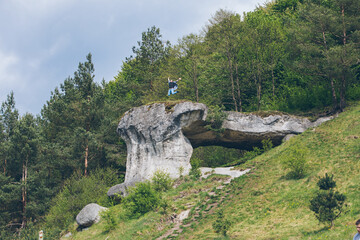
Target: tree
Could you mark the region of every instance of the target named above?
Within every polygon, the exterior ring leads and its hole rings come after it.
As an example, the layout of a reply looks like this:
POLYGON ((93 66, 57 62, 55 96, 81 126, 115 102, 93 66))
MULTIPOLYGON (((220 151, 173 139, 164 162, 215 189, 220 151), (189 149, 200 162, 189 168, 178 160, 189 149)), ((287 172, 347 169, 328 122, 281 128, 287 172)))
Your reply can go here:
POLYGON ((281 18, 263 8, 259 8, 255 11, 247 14, 244 18, 246 29, 242 35, 242 47, 240 54, 242 60, 245 64, 249 72, 248 76, 253 79, 256 88, 257 110, 259 110, 265 101, 263 97, 267 91, 273 103, 276 95, 276 77, 274 72, 279 63, 279 62, 285 51, 284 44, 286 39, 283 24, 281 18))
POLYGON ((345 202, 346 196, 334 190, 336 184, 332 177, 328 177, 327 173, 325 177, 319 179, 318 185, 320 189, 314 198, 310 200, 310 210, 314 212, 316 218, 320 221, 318 222, 327 223, 332 227, 334 226, 334 221, 343 213, 346 206, 345 202))
POLYGON ((21 194, 21 184, 16 183, 11 177, 7 176, 0 172, 0 232, 4 231, 5 232, 12 232, 16 230, 21 224, 18 220, 22 218, 19 216, 19 212, 21 213, 21 202, 20 198, 21 194))
POLYGON ((352 82, 355 77, 352 68, 358 61, 358 46, 359 40, 356 36, 360 28, 357 8, 360 9, 358 1, 345 0, 343 1, 320 1, 314 0, 302 5, 299 9, 299 18, 295 23, 298 27, 293 26, 297 33, 297 39, 300 56, 295 67, 303 73, 306 73, 319 81, 326 81, 331 91, 333 110, 342 109, 345 107, 346 93, 348 82, 352 82))
POLYGON ((19 163, 21 171, 21 185, 22 187, 21 192, 22 214, 22 219, 21 228, 25 228, 27 222, 27 218, 28 180, 29 165, 34 163, 36 161, 37 141, 36 131, 34 117, 30 114, 26 114, 20 118, 19 122, 16 126, 14 130, 13 138, 12 139, 13 143, 12 147, 14 150, 14 154, 15 158, 19 163))
POLYGON ((203 38, 199 35, 191 34, 184 37, 180 40, 178 45, 179 51, 183 54, 181 59, 182 61, 182 66, 186 75, 187 75, 189 79, 192 79, 192 83, 194 91, 194 97, 197 103, 199 100, 199 77, 201 69, 203 49, 202 46, 203 38))
POLYGON ((15 127, 17 123, 19 116, 18 110, 15 107, 15 102, 14 93, 10 92, 8 96, 6 101, 2 103, 0 111, 1 116, 0 121, 0 127, 1 132, 0 135, 0 157, 4 175, 10 174, 12 173, 8 173, 9 169, 9 158, 11 157, 10 148, 11 142, 11 138, 14 132, 15 127))
POLYGON ((138 47, 133 46, 132 50, 135 55, 135 62, 133 57, 127 58, 127 63, 131 62, 136 64, 139 71, 138 74, 139 80, 144 90, 149 91, 153 90, 153 82, 155 77, 159 70, 159 68, 166 58, 169 52, 170 42, 166 41, 165 43, 161 40, 162 36, 160 33, 160 29, 153 26, 147 29, 147 31, 142 33, 142 40, 137 42, 138 47))
POLYGON ((90 53, 86 57, 87 61, 83 63, 79 63, 78 70, 74 74, 74 86, 80 95, 78 104, 80 104, 79 119, 77 119, 79 122, 78 128, 75 129, 77 135, 81 137, 82 146, 84 149, 84 174, 87 175, 88 168, 89 154, 89 142, 93 136, 92 131, 100 125, 100 119, 102 115, 103 98, 101 89, 94 81, 94 66, 92 62, 92 56, 90 53))
POLYGON ((219 9, 221 10, 217 11, 213 18, 209 20, 210 24, 207 26, 206 33, 206 39, 209 44, 209 46, 212 51, 216 51, 223 56, 223 60, 225 65, 227 69, 227 75, 230 83, 231 89, 231 94, 234 107, 236 112, 240 108, 241 112, 241 103, 239 107, 239 103, 241 102, 241 96, 238 75, 235 75, 235 68, 237 71, 237 65, 236 54, 238 50, 237 33, 239 31, 240 21, 240 16, 232 12, 219 9), (236 86, 234 85, 236 80, 236 86))
POLYGON ((215 221, 216 222, 213 222, 212 226, 215 231, 215 232, 220 233, 224 236, 228 235, 227 234, 228 229, 229 230, 231 226, 231 222, 227 219, 226 219, 224 215, 223 210, 219 210, 217 213, 217 217, 215 221))
POLYGON ((60 154, 57 159, 64 164, 65 169, 70 167, 69 171, 64 171, 69 177, 75 169, 82 168, 86 176, 88 174, 89 164, 93 164, 94 169, 104 157, 103 149, 97 140, 97 132, 100 128, 104 113, 104 96, 103 89, 94 80, 94 66, 92 62, 92 55, 88 54, 84 63, 79 63, 78 69, 74 74, 74 78, 68 78, 60 86, 60 90, 56 88, 47 104, 42 111, 45 138, 54 144, 51 151, 55 151, 60 154), (54 148, 63 148, 61 152, 54 148), (79 164, 79 159, 82 159, 83 164, 79 164))
POLYGON ((340 110, 342 111, 346 105, 346 93, 348 82, 355 78, 352 68, 354 65, 359 64, 359 55, 360 53, 359 48, 360 40, 358 37, 360 30, 360 18, 359 14, 360 9, 360 5, 359 1, 353 0, 333 0, 332 3, 334 5, 335 9, 336 16, 334 30, 335 28, 334 34, 337 40, 342 42, 338 46, 334 47, 330 52, 334 63, 333 65, 338 67, 336 71, 337 76, 341 79, 340 90, 340 110))

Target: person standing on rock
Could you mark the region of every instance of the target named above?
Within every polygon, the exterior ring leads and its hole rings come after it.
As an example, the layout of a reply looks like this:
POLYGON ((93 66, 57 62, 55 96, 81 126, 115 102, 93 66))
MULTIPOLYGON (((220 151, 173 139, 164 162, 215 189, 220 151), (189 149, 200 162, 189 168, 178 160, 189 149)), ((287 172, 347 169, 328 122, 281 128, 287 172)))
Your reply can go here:
POLYGON ((177 82, 182 79, 180 78, 176 81, 171 80, 169 76, 168 79, 168 83, 169 85, 168 96, 172 95, 170 94, 175 94, 178 92, 176 91, 178 87, 177 82))

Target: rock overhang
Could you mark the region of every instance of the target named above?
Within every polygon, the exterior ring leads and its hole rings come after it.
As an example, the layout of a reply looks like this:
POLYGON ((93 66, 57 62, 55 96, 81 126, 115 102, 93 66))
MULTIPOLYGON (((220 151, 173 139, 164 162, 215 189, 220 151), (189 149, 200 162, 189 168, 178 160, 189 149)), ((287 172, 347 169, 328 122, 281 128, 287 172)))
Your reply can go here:
MULTIPOLYGON (((236 112, 227 112, 227 116, 222 123, 222 131, 216 132, 208 129, 206 120, 208 109, 206 105, 201 103, 183 102, 174 105, 170 107, 164 103, 157 103, 134 108, 125 113, 118 126, 117 131, 125 141, 127 146, 127 157, 125 181, 124 186, 132 183, 151 179, 155 171, 161 170, 169 173, 171 177, 175 178, 179 176, 179 168, 183 169, 183 174, 187 174, 190 170, 190 160, 193 148, 201 146, 216 145, 247 150, 251 150, 255 147, 260 147, 262 139, 270 139, 275 146, 281 144, 283 138, 290 134, 298 134, 303 132, 310 127, 314 127, 325 121, 333 117, 323 118, 311 123, 307 118, 291 116, 284 114, 275 114, 263 117, 255 114, 248 114, 236 112)), ((121 185, 118 189, 122 189, 121 185)))

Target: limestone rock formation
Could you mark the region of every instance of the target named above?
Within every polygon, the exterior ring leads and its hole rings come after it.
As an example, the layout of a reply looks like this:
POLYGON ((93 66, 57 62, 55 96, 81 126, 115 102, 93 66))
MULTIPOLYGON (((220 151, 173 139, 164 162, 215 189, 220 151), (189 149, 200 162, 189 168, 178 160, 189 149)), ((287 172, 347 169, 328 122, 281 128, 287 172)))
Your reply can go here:
POLYGON ((205 126, 208 124, 205 120, 207 115, 207 106, 199 103, 183 102, 170 107, 163 103, 158 103, 134 108, 125 113, 118 126, 117 130, 121 137, 125 140, 127 147, 127 158, 125 183, 112 187, 108 192, 108 196, 113 196, 117 193, 124 194, 128 186, 140 181, 151 179, 156 170, 162 170, 168 172, 171 177, 175 178, 179 176, 179 169, 183 169, 183 174, 188 174, 190 167, 190 160, 192 153, 194 147, 209 145, 218 145, 248 150, 252 150, 253 146, 261 146, 261 141, 265 139, 271 139, 274 145, 279 145, 284 137, 289 134, 297 134, 301 133, 310 127, 314 127, 331 118, 323 118, 313 123, 308 119, 281 114, 271 115, 264 117, 253 114, 247 114, 236 112, 229 112, 222 125, 224 131, 220 132, 215 132, 210 130, 205 126))
POLYGON ((164 103, 159 103, 135 108, 126 113, 118 125, 118 132, 125 141, 127 146, 127 160, 125 182, 136 182, 151 178, 153 174, 156 170, 163 170, 169 173, 171 177, 177 177, 179 173, 179 168, 182 167, 186 175, 189 171, 191 166, 189 161, 193 150, 191 144, 180 129, 188 126, 197 121, 204 121, 206 117, 206 105, 197 103, 185 102, 177 104, 172 109, 167 109, 164 103))
POLYGON ((299 134, 311 127, 315 127, 328 120, 332 119, 332 117, 319 118, 317 121, 313 122, 306 118, 293 116, 282 114, 271 115, 264 117, 250 113, 246 114, 237 112, 229 112, 221 127, 225 130, 221 133, 218 133, 210 131, 204 127, 207 123, 203 122, 198 122, 197 124, 183 129, 184 135, 188 138, 194 148, 195 147, 209 145, 218 145, 246 150, 252 150, 255 146, 260 147, 262 146, 261 141, 265 139, 270 139, 275 146, 281 144, 283 138, 289 134, 299 134))
POLYGON ((86 205, 79 213, 76 217, 76 221, 80 227, 88 227, 96 223, 100 220, 100 212, 107 209, 108 208, 106 208, 94 203, 93 203, 86 205))

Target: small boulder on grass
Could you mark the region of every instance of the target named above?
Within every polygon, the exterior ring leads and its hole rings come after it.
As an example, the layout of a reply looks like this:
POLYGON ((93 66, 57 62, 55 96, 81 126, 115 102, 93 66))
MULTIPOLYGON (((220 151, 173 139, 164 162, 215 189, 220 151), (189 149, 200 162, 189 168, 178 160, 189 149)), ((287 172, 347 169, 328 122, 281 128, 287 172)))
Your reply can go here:
POLYGON ((100 212, 107 209, 108 208, 106 208, 94 203, 90 203, 83 208, 76 217, 76 221, 79 226, 82 227, 89 227, 95 223, 99 222, 100 218, 100 212))

